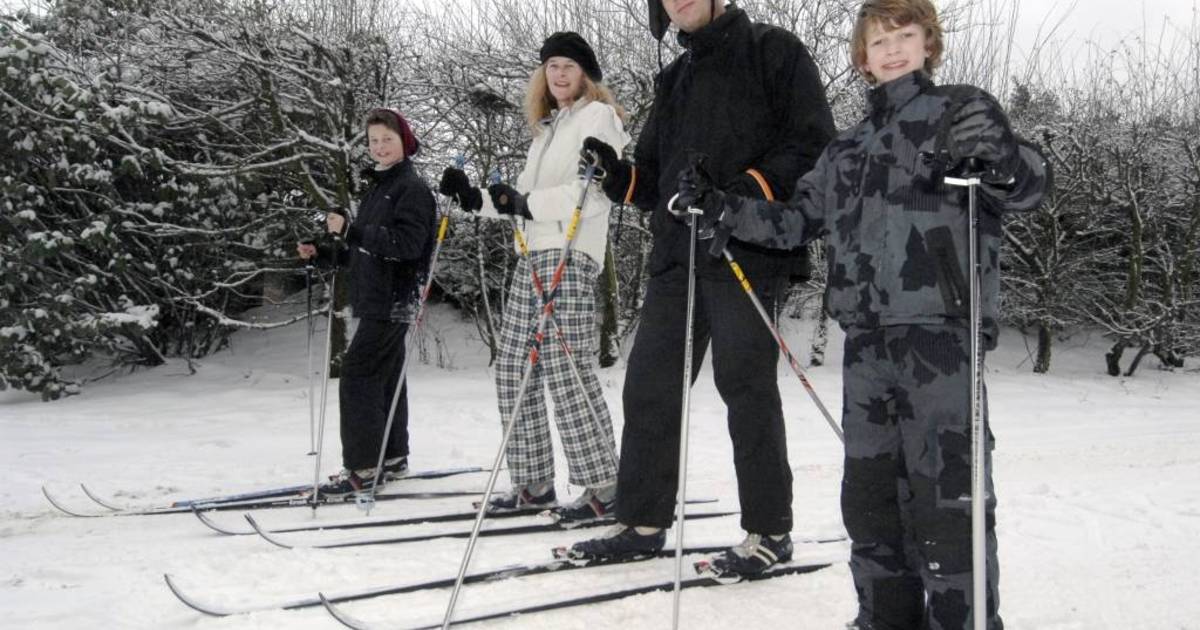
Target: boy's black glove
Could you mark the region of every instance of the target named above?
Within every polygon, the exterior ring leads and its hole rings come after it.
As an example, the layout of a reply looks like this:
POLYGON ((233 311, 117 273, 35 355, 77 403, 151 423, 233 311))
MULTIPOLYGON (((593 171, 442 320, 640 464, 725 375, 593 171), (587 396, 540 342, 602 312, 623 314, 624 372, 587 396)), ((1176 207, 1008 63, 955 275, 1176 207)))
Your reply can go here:
POLYGON ((472 186, 468 177, 462 170, 454 167, 447 167, 443 173, 438 188, 439 193, 452 199, 465 211, 476 212, 482 207, 482 195, 478 189, 472 186))
POLYGON ((1007 120, 999 110, 976 113, 975 118, 988 116, 987 124, 974 124, 970 131, 956 133, 950 150, 952 161, 950 173, 966 175, 978 175, 983 183, 998 186, 1007 186, 1012 184, 1022 164, 1017 140, 1007 120))
POLYGON ((615 203, 624 203, 632 177, 633 165, 627 161, 620 159, 614 148, 598 138, 589 136, 584 140, 580 155, 580 174, 589 165, 594 165, 597 170, 595 177, 601 184, 602 189, 607 197, 615 203))
POLYGON ((528 209, 526 198, 513 188, 505 184, 494 184, 488 187, 488 191, 497 213, 511 216, 515 215, 529 219, 533 218, 528 209))

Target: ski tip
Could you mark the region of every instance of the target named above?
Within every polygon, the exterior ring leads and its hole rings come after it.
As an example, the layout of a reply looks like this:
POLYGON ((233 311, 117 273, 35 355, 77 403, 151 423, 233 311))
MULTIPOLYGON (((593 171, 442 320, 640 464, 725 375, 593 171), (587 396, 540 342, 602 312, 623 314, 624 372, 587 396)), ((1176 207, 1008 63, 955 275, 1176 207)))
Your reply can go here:
POLYGON ((78 517, 87 517, 100 516, 96 514, 89 514, 78 512, 68 509, 63 505, 57 501, 49 491, 46 485, 42 485, 41 488, 43 495, 52 506, 62 512, 68 515, 78 517))
POLYGON ((216 532, 225 535, 249 535, 254 534, 254 530, 248 531, 234 530, 221 526, 211 519, 204 511, 200 510, 197 506, 193 505, 191 511, 199 521, 207 527, 216 532))
POLYGON ((123 511, 121 507, 108 502, 91 491, 84 483, 80 483, 79 485, 83 493, 94 502, 107 509, 114 512, 123 511))
POLYGON ((182 603, 192 609, 203 614, 216 617, 223 617, 228 616, 233 613, 208 606, 202 605, 194 600, 183 592, 178 586, 170 574, 162 574, 168 588, 176 597, 182 603))
POLYGON ((322 605, 333 618, 343 625, 354 630, 370 630, 370 626, 344 612, 331 602, 323 593, 319 592, 318 595, 322 605))
POLYGON ((260 526, 251 514, 247 513, 244 516, 247 521, 258 535, 265 540, 270 543, 285 549, 292 549, 293 546, 283 542, 272 536, 271 533, 260 526))

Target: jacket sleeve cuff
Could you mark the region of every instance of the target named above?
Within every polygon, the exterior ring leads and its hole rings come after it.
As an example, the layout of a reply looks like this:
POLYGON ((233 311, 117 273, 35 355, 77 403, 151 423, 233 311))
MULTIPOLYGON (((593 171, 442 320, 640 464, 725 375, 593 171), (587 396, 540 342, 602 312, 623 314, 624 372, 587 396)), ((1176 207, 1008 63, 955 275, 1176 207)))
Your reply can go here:
POLYGON ((739 174, 724 190, 745 197, 756 199, 775 200, 774 191, 766 177, 759 170, 751 168, 739 174))
POLYGON ((632 205, 638 178, 636 165, 630 167, 630 180, 622 202, 625 205, 632 205))
POLYGON ((763 198, 769 201, 775 201, 775 196, 773 190, 765 176, 761 172, 756 169, 746 169, 745 174, 753 180, 761 192, 763 198))

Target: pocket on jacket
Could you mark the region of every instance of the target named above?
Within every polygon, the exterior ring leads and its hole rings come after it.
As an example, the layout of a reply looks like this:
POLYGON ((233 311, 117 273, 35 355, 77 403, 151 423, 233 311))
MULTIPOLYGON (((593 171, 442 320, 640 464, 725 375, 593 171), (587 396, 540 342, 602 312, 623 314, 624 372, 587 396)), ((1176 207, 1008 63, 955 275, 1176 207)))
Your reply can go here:
POLYGON ((941 208, 945 193, 945 184, 941 181, 943 174, 938 166, 930 160, 928 154, 918 151, 916 147, 907 142, 898 142, 896 149, 898 156, 895 174, 900 180, 892 182, 893 190, 898 192, 898 202, 903 203, 904 210, 922 212, 938 212, 941 208))
POLYGON ((925 236, 928 250, 936 261, 937 277, 937 284, 942 296, 946 311, 950 316, 966 317, 969 313, 969 296, 966 282, 958 262, 959 259, 950 227, 941 226, 929 230, 925 236))

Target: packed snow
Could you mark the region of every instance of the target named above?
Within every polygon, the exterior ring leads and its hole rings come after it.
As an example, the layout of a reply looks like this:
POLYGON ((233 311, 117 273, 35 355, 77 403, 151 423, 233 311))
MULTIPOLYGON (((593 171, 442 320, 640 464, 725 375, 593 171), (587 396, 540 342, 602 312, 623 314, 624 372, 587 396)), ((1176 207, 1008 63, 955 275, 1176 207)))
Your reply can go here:
MULTIPOLYGON (((286 328, 237 332, 229 349, 195 364, 195 374, 181 361, 92 383, 78 396, 48 404, 16 391, 0 395, 0 628, 340 628, 323 609, 260 612, 225 618, 207 617, 186 607, 164 586, 165 572, 196 598, 220 604, 248 604, 455 576, 466 544, 464 539, 334 550, 280 549, 254 536, 223 536, 208 530, 190 514, 78 519, 55 511, 41 495, 42 484, 77 509, 102 511, 77 488, 80 481, 115 502, 149 507, 177 499, 303 483, 312 479, 304 322, 286 328)), ((1104 340, 1081 333, 1057 345, 1051 375, 1031 374, 1028 341, 1006 330, 999 349, 989 356, 987 380, 995 435, 1003 618, 1009 629, 1200 628, 1195 565, 1200 553, 1200 376, 1195 369, 1165 372, 1147 364, 1131 379, 1103 375, 1104 340)), ((438 306, 429 317, 422 342, 449 365, 417 364, 410 369, 412 469, 491 465, 501 433, 486 350, 456 311, 438 306)), ((796 559, 833 563, 817 573, 683 593, 682 628, 716 627, 840 629, 856 612, 845 543, 797 546, 796 559)), ((779 367, 794 478, 796 539, 843 536, 838 501, 842 459, 840 445, 784 362, 779 367)), ((457 616, 672 578, 671 559, 465 587, 457 616)), ((736 488, 723 410, 707 364, 692 397, 689 496, 720 498, 714 509, 737 510, 736 488)), ((671 593, 657 593, 615 602, 492 622, 484 627, 580 629, 669 627, 671 593)), ((344 604, 346 612, 385 628, 440 623, 450 592, 444 589, 344 604)), ((550 549, 599 532, 584 530, 480 539, 471 570, 548 559, 550 549)), ((259 511, 255 516, 267 526, 362 517, 353 505, 259 511)), ((463 523, 286 535, 299 544, 470 528, 463 523)), ((469 509, 467 498, 380 502, 372 519, 469 509)), ((832 336, 828 364, 808 374, 829 409, 840 409, 840 335, 832 336)), ((742 537, 736 516, 691 523, 686 529, 688 544, 737 543, 742 537)), ((434 480, 405 480, 396 489, 483 490, 485 473, 434 480)), ((331 386, 322 473, 333 473, 339 465, 335 381, 331 386)), ((599 372, 619 431, 623 365, 599 372)), ((811 325, 789 319, 783 326, 794 349, 807 347, 811 325)), ((559 498, 575 497, 560 457, 559 498)), ((236 528, 244 524, 237 512, 220 512, 212 518, 236 528)))

